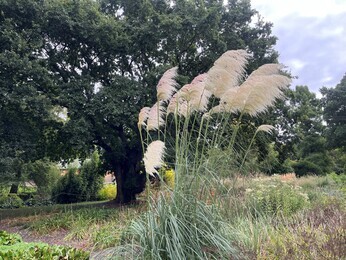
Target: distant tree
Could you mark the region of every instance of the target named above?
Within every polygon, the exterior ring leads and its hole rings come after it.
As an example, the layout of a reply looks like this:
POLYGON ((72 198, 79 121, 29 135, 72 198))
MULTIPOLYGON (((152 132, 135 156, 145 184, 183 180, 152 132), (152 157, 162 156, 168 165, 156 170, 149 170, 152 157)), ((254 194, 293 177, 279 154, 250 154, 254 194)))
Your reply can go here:
POLYGON ((298 86, 293 90, 291 89, 286 92, 286 100, 278 102, 277 106, 270 115, 271 120, 278 130, 277 140, 275 149, 279 152, 279 164, 285 167, 282 168, 278 167, 279 172, 280 171, 290 170, 287 166, 287 159, 292 160, 301 160, 314 153, 325 153, 326 150, 324 134, 325 126, 323 125, 322 110, 322 102, 317 98, 315 93, 311 92, 307 86, 298 86))
POLYGON ((346 73, 340 83, 334 88, 329 88, 324 87, 320 90, 323 96, 322 100, 324 109, 323 114, 325 120, 327 124, 327 129, 326 134, 328 142, 329 147, 334 148, 340 148, 346 151, 346 73))

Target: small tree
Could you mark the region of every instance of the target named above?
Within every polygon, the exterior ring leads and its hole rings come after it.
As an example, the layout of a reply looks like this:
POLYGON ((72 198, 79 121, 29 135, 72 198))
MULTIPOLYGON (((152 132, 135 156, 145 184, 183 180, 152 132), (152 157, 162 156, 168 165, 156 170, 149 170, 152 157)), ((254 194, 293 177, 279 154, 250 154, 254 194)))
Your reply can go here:
POLYGON ((100 159, 99 155, 97 151, 95 151, 92 155, 90 159, 86 159, 83 164, 81 168, 80 176, 82 180, 83 184, 83 188, 82 197, 84 201, 96 200, 98 195, 98 191, 102 188, 103 182, 102 172, 100 159))
POLYGON ((51 194, 53 188, 56 184, 60 176, 60 172, 56 165, 53 163, 45 159, 41 160, 38 160, 32 163, 27 164, 25 168, 25 171, 28 179, 33 181, 36 184, 37 188, 37 193, 41 196, 47 196, 51 194))
POLYGON ((52 195, 52 199, 58 203, 75 203, 81 201, 81 195, 83 191, 83 183, 81 178, 80 175, 76 174, 77 170, 76 168, 70 168, 69 170, 68 168, 68 173, 59 180, 56 186, 53 190, 52 195))

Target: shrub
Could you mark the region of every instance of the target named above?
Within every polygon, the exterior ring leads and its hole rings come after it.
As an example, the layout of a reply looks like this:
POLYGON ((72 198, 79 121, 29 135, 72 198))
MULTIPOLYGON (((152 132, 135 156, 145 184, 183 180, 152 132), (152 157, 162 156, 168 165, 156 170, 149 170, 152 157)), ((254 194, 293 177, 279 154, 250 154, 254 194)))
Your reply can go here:
POLYGON ((117 192, 116 185, 114 184, 106 184, 108 185, 104 185, 98 193, 98 199, 103 200, 111 200, 115 198, 116 196, 116 190, 117 192))
POLYGON ((254 215, 262 214, 271 216, 275 216, 279 214, 282 214, 286 216, 289 216, 297 212, 307 206, 309 202, 307 194, 302 193, 298 190, 291 186, 280 183, 275 184, 265 185, 259 185, 248 191, 247 196, 249 202, 252 206, 254 215))
POLYGON ((171 188, 174 188, 175 180, 175 173, 173 169, 167 169, 169 170, 165 170, 163 177, 164 182, 171 188))
POLYGON ((346 252, 346 216, 345 211, 340 204, 329 201, 326 205, 319 205, 311 210, 294 219, 294 222, 285 225, 281 225, 273 235, 269 236, 267 242, 263 243, 257 259, 331 259, 344 259, 346 252))
POLYGON ((0 208, 12 209, 13 208, 19 208, 23 206, 23 200, 16 194, 10 194, 6 195, 2 195, 0 198, 0 208))
POLYGON ((299 177, 307 175, 322 175, 323 173, 320 168, 319 166, 312 162, 305 160, 300 160, 292 165, 296 174, 297 177, 299 177))
POLYGON ((57 182, 60 177, 60 172, 56 165, 53 163, 47 160, 39 160, 34 162, 27 165, 26 164, 25 170, 30 180, 31 180, 36 184, 37 188, 37 193, 41 196, 47 197, 46 196, 51 194, 53 188, 57 182))
POLYGON ((33 207, 48 206, 54 204, 52 200, 43 198, 37 195, 32 197, 27 200, 24 201, 25 206, 33 207))
POLYGON ((102 188, 103 184, 103 180, 100 161, 98 152, 96 150, 92 155, 90 159, 86 159, 83 163, 80 172, 80 177, 82 180, 83 187, 81 196, 83 201, 90 201, 95 200, 97 199, 99 190, 102 188))
POLYGON ((83 200, 82 199, 81 197, 83 190, 83 185, 82 180, 80 176, 76 174, 76 168, 71 168, 67 171, 69 172, 59 180, 56 186, 53 190, 52 197, 53 200, 58 203, 75 203, 83 200))

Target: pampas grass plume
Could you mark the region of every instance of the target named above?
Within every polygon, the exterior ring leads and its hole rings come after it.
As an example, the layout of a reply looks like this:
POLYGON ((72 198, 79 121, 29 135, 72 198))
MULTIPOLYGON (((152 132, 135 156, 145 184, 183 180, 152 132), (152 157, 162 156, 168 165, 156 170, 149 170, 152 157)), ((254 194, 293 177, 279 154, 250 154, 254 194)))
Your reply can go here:
POLYGON ((229 89, 233 87, 238 86, 241 80, 245 73, 245 67, 247 63, 250 56, 245 50, 232 50, 224 53, 220 58, 216 60, 213 67, 208 71, 207 75, 206 88, 213 94, 220 99, 224 93, 229 89))
POLYGON ((177 75, 177 67, 173 67, 165 72, 159 81, 157 87, 157 100, 162 101, 168 101, 176 90, 177 83, 174 79, 177 75))
POLYGON ((138 126, 141 127, 142 125, 146 125, 145 122, 148 119, 150 110, 152 108, 148 107, 143 107, 140 111, 138 118, 138 126))
POLYGON ((257 128, 256 133, 260 132, 261 131, 265 132, 269 134, 272 134, 275 128, 273 128, 275 127, 271 125, 267 125, 263 124, 264 125, 261 125, 257 128))
POLYGON ((165 147, 165 143, 159 140, 156 140, 149 144, 147 148, 147 150, 144 155, 143 162, 144 160, 145 169, 148 174, 153 175, 154 173, 158 174, 158 172, 155 168, 160 168, 163 164, 163 159, 165 147))
POLYGON ((165 123, 165 122, 163 118, 165 109, 164 108, 160 102, 156 102, 151 108, 148 115, 147 124, 147 130, 155 130, 164 125, 165 123))

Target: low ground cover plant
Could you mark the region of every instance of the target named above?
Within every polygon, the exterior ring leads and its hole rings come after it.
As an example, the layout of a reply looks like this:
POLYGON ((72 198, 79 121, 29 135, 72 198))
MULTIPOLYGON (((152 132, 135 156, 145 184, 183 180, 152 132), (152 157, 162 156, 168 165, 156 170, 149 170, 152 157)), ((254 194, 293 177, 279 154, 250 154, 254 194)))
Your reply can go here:
POLYGON ((10 234, 4 231, 0 231, 0 242, 1 240, 0 249, 0 258, 3 259, 41 259, 75 259, 80 260, 89 259, 90 253, 77 249, 69 247, 61 246, 53 246, 43 243, 28 243, 22 242, 20 235, 10 234))

